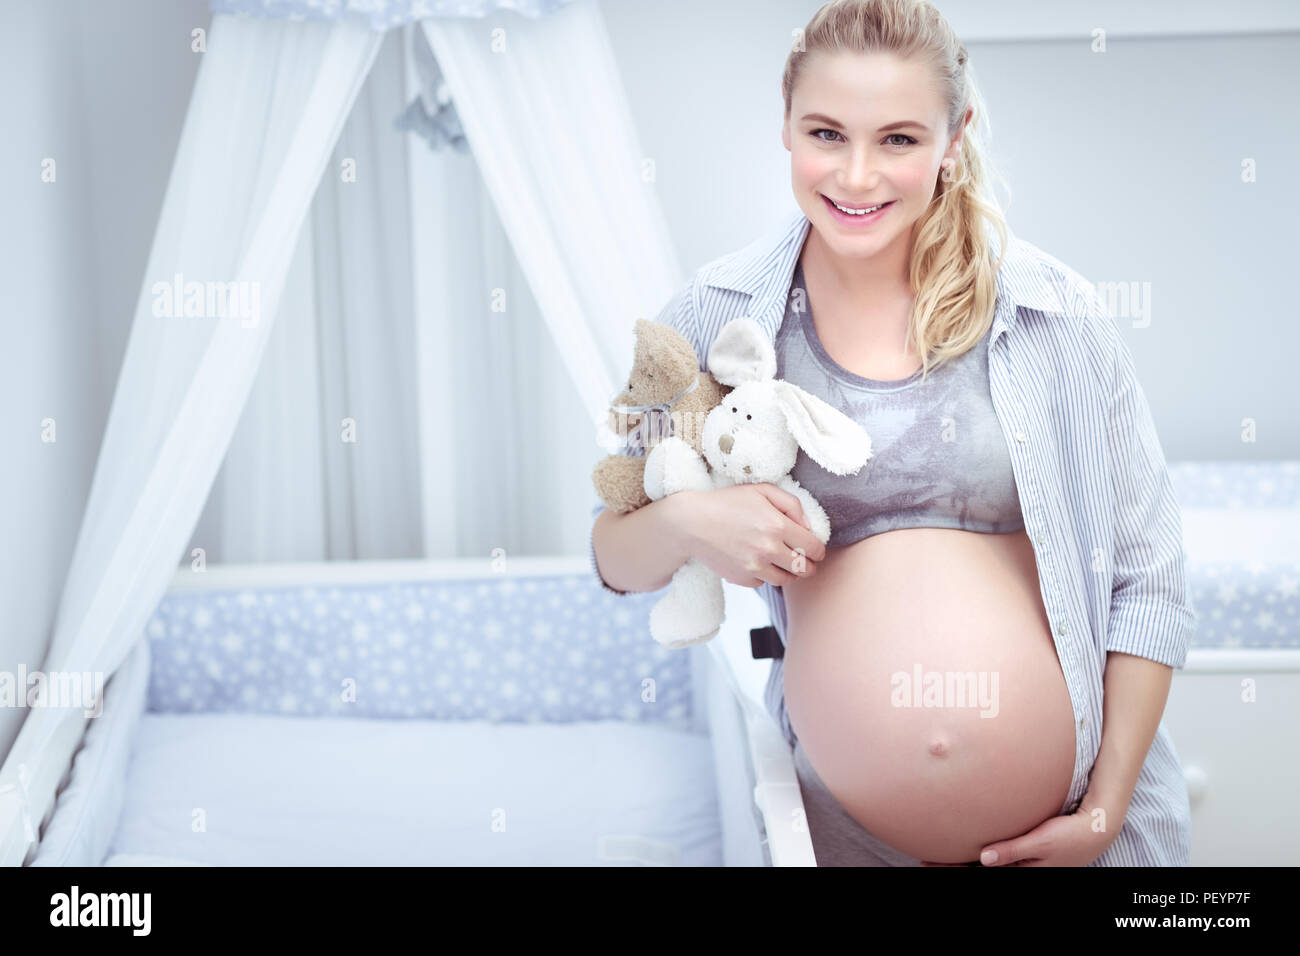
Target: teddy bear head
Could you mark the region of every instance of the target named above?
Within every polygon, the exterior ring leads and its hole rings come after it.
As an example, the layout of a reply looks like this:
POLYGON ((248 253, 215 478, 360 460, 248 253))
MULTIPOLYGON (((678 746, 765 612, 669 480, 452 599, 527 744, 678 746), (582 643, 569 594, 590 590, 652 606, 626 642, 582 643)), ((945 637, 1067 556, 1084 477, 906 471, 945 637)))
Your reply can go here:
MULTIPOLYGON (((687 389, 695 380, 699 370, 698 358, 689 341, 679 332, 669 325, 646 319, 637 319, 634 329, 635 339, 634 359, 627 386, 615 394, 611 402, 609 426, 620 437, 640 425, 646 412, 633 410, 620 411, 618 407, 664 406, 687 389)), ((663 417, 668 417, 665 407, 663 417)))

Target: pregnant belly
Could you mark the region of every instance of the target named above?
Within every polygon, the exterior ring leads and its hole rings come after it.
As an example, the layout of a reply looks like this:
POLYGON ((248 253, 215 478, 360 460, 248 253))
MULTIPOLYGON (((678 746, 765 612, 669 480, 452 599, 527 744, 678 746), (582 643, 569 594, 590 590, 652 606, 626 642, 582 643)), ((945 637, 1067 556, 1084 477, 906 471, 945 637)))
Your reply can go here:
POLYGON ((1076 736, 1072 706, 1041 599, 1034 555, 1026 533, 987 534, 940 528, 913 528, 882 533, 841 548, 829 548, 816 574, 783 587, 787 616, 784 686, 789 719, 813 767, 845 810, 874 836, 903 853, 930 862, 974 861, 987 843, 1021 835, 1062 810, 1073 774, 1076 736))

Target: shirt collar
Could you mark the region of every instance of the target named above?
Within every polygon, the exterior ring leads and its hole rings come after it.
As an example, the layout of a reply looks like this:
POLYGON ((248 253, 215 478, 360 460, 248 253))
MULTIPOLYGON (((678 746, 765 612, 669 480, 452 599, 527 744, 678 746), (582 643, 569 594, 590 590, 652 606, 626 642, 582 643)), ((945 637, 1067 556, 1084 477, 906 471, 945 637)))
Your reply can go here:
MULTIPOLYGON (((800 208, 790 218, 742 249, 722 259, 704 273, 701 281, 711 286, 743 293, 751 297, 745 313, 759 322, 773 339, 785 315, 786 298, 796 264, 811 223, 800 208)), ((1063 304, 1026 248, 1013 236, 1009 236, 1010 247, 996 277, 997 293, 991 334, 994 339, 1001 331, 1014 329, 1018 308, 1059 315, 1063 314, 1063 304)), ((1000 238, 995 232, 992 237, 992 251, 995 262, 1000 248, 1000 238)))

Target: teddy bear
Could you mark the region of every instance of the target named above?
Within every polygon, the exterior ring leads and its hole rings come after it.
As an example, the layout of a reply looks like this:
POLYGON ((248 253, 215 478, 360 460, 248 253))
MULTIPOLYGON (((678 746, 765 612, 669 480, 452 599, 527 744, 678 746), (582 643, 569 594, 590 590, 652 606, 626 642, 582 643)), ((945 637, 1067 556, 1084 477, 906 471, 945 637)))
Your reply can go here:
POLYGON ((689 341, 672 326, 647 319, 637 319, 634 329, 635 339, 634 359, 627 386, 612 398, 608 425, 618 436, 627 436, 629 454, 611 454, 597 463, 591 475, 598 496, 611 511, 626 513, 651 503, 644 486, 646 453, 671 434, 699 455, 701 430, 708 411, 717 406, 727 391, 708 371, 701 371, 698 355, 689 341))
MULTIPOLYGON (((691 488, 706 489, 745 483, 769 482, 796 496, 816 538, 826 545, 832 532, 827 514, 815 498, 790 475, 800 449, 819 465, 835 475, 856 474, 872 455, 871 438, 856 421, 798 386, 775 378, 778 364, 771 339, 754 319, 743 315, 724 326, 709 349, 707 366, 718 382, 731 387, 723 402, 710 411, 704 421, 699 450, 670 435, 662 440, 646 455, 644 483, 647 496, 653 500, 691 488)), ((650 611, 651 636, 664 647, 681 648, 708 640, 718 633, 725 614, 722 578, 694 557, 675 571, 665 594, 650 611)))

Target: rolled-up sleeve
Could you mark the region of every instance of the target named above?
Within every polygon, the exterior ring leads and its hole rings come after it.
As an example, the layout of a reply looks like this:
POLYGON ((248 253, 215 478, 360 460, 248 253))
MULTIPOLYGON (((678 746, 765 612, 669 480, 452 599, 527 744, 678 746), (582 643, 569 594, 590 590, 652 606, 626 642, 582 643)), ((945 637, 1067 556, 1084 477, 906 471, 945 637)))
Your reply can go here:
POLYGON ((1113 360, 1107 432, 1115 507, 1112 594, 1105 650, 1137 655, 1177 668, 1183 667, 1197 616, 1188 593, 1181 513, 1145 394, 1136 376, 1132 356, 1104 306, 1094 299, 1095 316, 1107 327, 1113 360))
MULTIPOLYGON (((699 350, 698 337, 693 308, 693 283, 689 282, 671 298, 653 321, 672 326, 689 341, 698 354, 699 350)), ((602 501, 594 507, 592 515, 592 529, 590 535, 590 561, 592 573, 605 591, 621 597, 640 592, 625 591, 614 588, 607 584, 601 576, 596 561, 594 546, 594 524, 600 513, 606 509, 606 505, 602 501)), ((623 454, 633 454, 629 449, 629 442, 625 443, 616 453, 623 454)))

